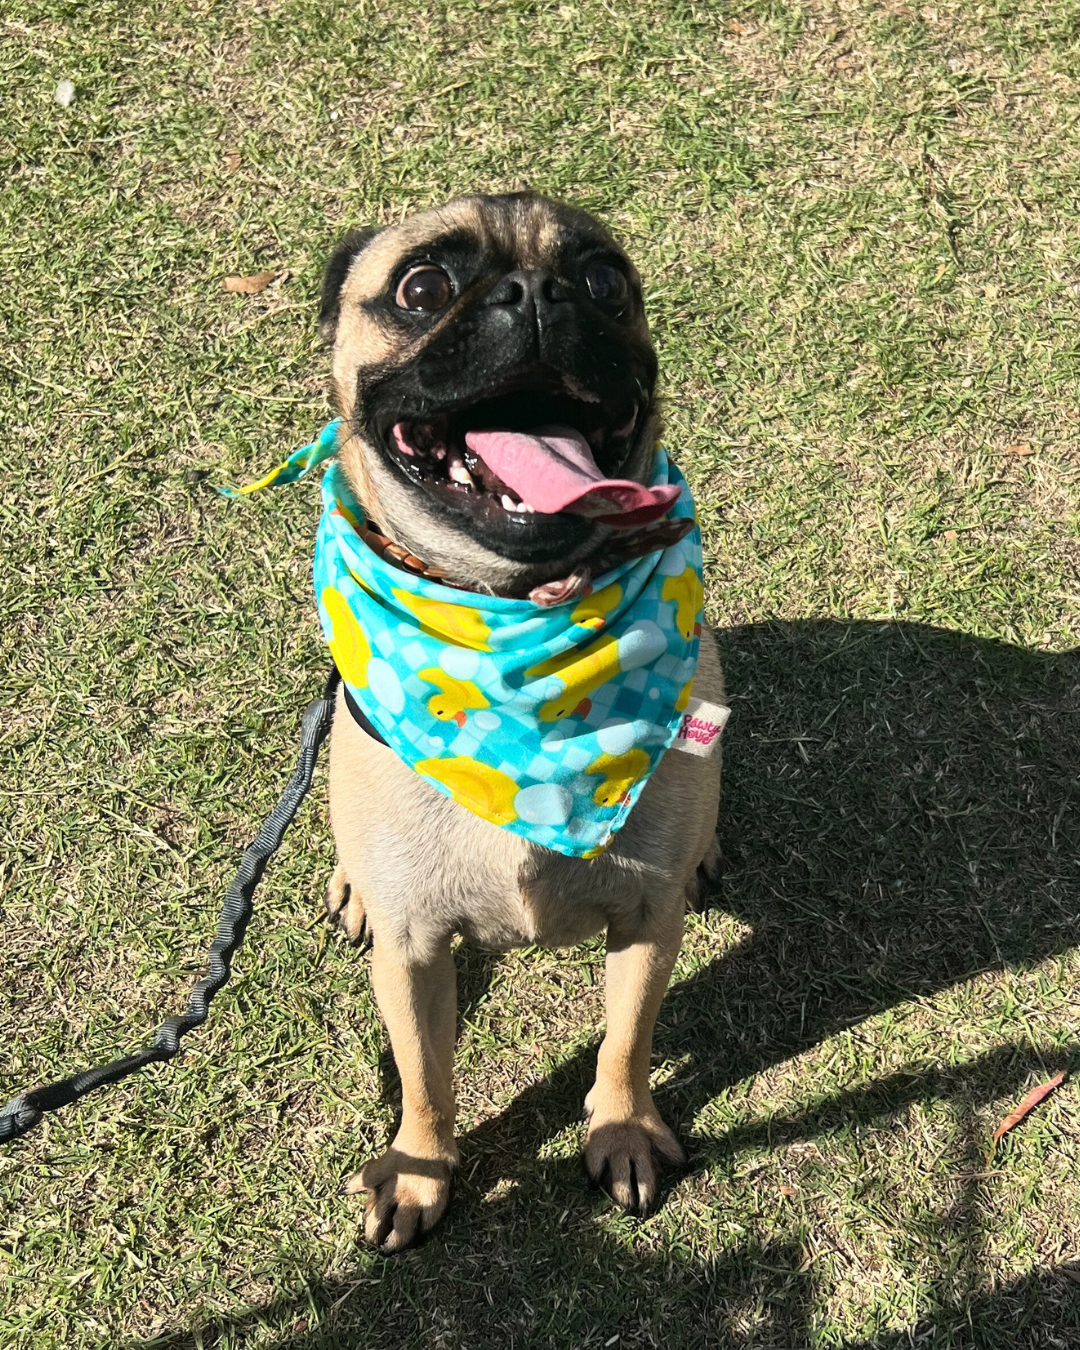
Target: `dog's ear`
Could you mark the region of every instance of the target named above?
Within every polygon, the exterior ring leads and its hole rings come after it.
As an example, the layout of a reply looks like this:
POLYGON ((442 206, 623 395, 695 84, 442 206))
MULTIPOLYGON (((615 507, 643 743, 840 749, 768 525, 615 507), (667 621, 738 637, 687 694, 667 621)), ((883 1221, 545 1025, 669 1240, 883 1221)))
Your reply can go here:
POLYGON ((319 331, 324 341, 328 344, 334 343, 340 312, 341 291, 352 262, 368 245, 379 232, 377 226, 350 231, 332 252, 323 277, 319 318, 319 331))

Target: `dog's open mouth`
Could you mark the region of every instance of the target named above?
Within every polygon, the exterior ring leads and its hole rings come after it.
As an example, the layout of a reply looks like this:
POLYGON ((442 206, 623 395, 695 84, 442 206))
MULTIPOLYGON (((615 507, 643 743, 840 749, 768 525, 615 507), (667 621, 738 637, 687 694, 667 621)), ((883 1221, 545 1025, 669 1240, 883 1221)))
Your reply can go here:
POLYGON ((644 411, 639 403, 610 419, 596 397, 528 390, 502 394, 452 412, 399 419, 389 423, 384 440, 393 457, 408 475, 452 507, 489 519, 498 517, 532 523, 537 515, 570 514, 589 518, 616 529, 636 528, 665 516, 679 495, 679 489, 668 485, 650 488, 632 480, 606 476, 599 463, 617 468, 626 461, 644 411))

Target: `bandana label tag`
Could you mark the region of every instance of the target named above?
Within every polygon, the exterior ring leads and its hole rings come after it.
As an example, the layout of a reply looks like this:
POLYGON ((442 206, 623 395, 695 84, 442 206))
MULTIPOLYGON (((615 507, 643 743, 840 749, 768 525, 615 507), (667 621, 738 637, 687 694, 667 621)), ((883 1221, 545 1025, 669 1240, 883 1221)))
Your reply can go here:
POLYGON ((719 744, 722 731, 730 715, 731 708, 691 697, 671 748, 704 758, 711 757, 719 744))

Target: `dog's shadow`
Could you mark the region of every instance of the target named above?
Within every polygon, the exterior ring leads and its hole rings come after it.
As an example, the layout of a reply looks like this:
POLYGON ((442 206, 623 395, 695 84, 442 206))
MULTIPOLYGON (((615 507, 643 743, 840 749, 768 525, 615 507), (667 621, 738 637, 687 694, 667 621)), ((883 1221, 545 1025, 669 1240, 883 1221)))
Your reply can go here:
MULTIPOLYGON (((687 1128, 723 1090, 900 1001, 926 996, 987 969, 1029 966, 1080 941, 1080 815, 1076 779, 1080 758, 1080 653, 1047 654, 915 624, 809 621, 746 626, 718 634, 734 713, 725 734, 724 793, 720 829, 725 871, 714 902, 746 924, 750 935, 670 991, 657 1026, 656 1056, 678 1066, 656 1095, 670 1123, 687 1128)), ((425 1278, 440 1290, 431 1311, 444 1345, 495 1346, 525 1304, 558 1344, 587 1343, 578 1310, 583 1267, 624 1287, 628 1307, 642 1308, 636 1345, 674 1343, 651 1313, 683 1325, 681 1345, 726 1343, 702 1308, 765 1303, 770 1313, 754 1344, 800 1348, 813 1340, 814 1280, 797 1248, 725 1247, 724 1257, 642 1258, 589 1222, 560 1226, 586 1205, 578 1163, 541 1158, 555 1119, 573 1119, 591 1080, 595 1050, 590 1046, 461 1140, 468 1181, 460 1187, 453 1214, 414 1259, 385 1265, 377 1293, 313 1278, 303 1299, 335 1310, 319 1333, 302 1331, 271 1343, 303 1350, 356 1343, 344 1328, 369 1323, 365 1344, 428 1344, 416 1321, 417 1298, 425 1278), (525 1199, 485 1200, 500 1181, 519 1188, 525 1199), (381 1340, 370 1336, 371 1302, 381 1308, 381 1340)), ((1020 1086, 1037 1058, 1010 1045, 950 1072, 924 1071, 837 1093, 802 1115, 739 1126, 714 1136, 697 1126, 696 1163, 715 1163, 754 1142, 787 1143, 884 1116, 916 1101, 945 1094, 964 1108, 1020 1086)), ((1080 1329, 1077 1307, 1057 1284, 1050 1296, 1035 1278, 984 1297, 958 1297, 955 1267, 926 1328, 936 1343, 982 1344, 972 1329, 1005 1318, 1017 1329, 1040 1299, 1042 1328, 1080 1329)), ((231 1325, 235 1333, 265 1320, 281 1328, 287 1307, 276 1304, 231 1325)), ((965 1244, 969 1288, 980 1280, 981 1243, 965 1244)), ((465 981, 472 999, 483 997, 485 962, 465 981)), ((153 1344, 177 1350, 197 1343, 186 1333, 153 1344)), ((873 1340, 884 1348, 908 1344, 907 1330, 873 1340)))

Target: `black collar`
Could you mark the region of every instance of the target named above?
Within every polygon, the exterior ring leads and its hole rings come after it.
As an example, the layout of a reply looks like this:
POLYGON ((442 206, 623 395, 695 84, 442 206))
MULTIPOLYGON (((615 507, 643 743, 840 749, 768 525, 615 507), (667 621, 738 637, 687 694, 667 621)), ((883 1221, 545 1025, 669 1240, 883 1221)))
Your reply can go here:
POLYGON ((342 689, 346 705, 355 722, 367 735, 381 744, 386 745, 386 741, 363 711, 351 694, 347 684, 342 680, 342 689))

